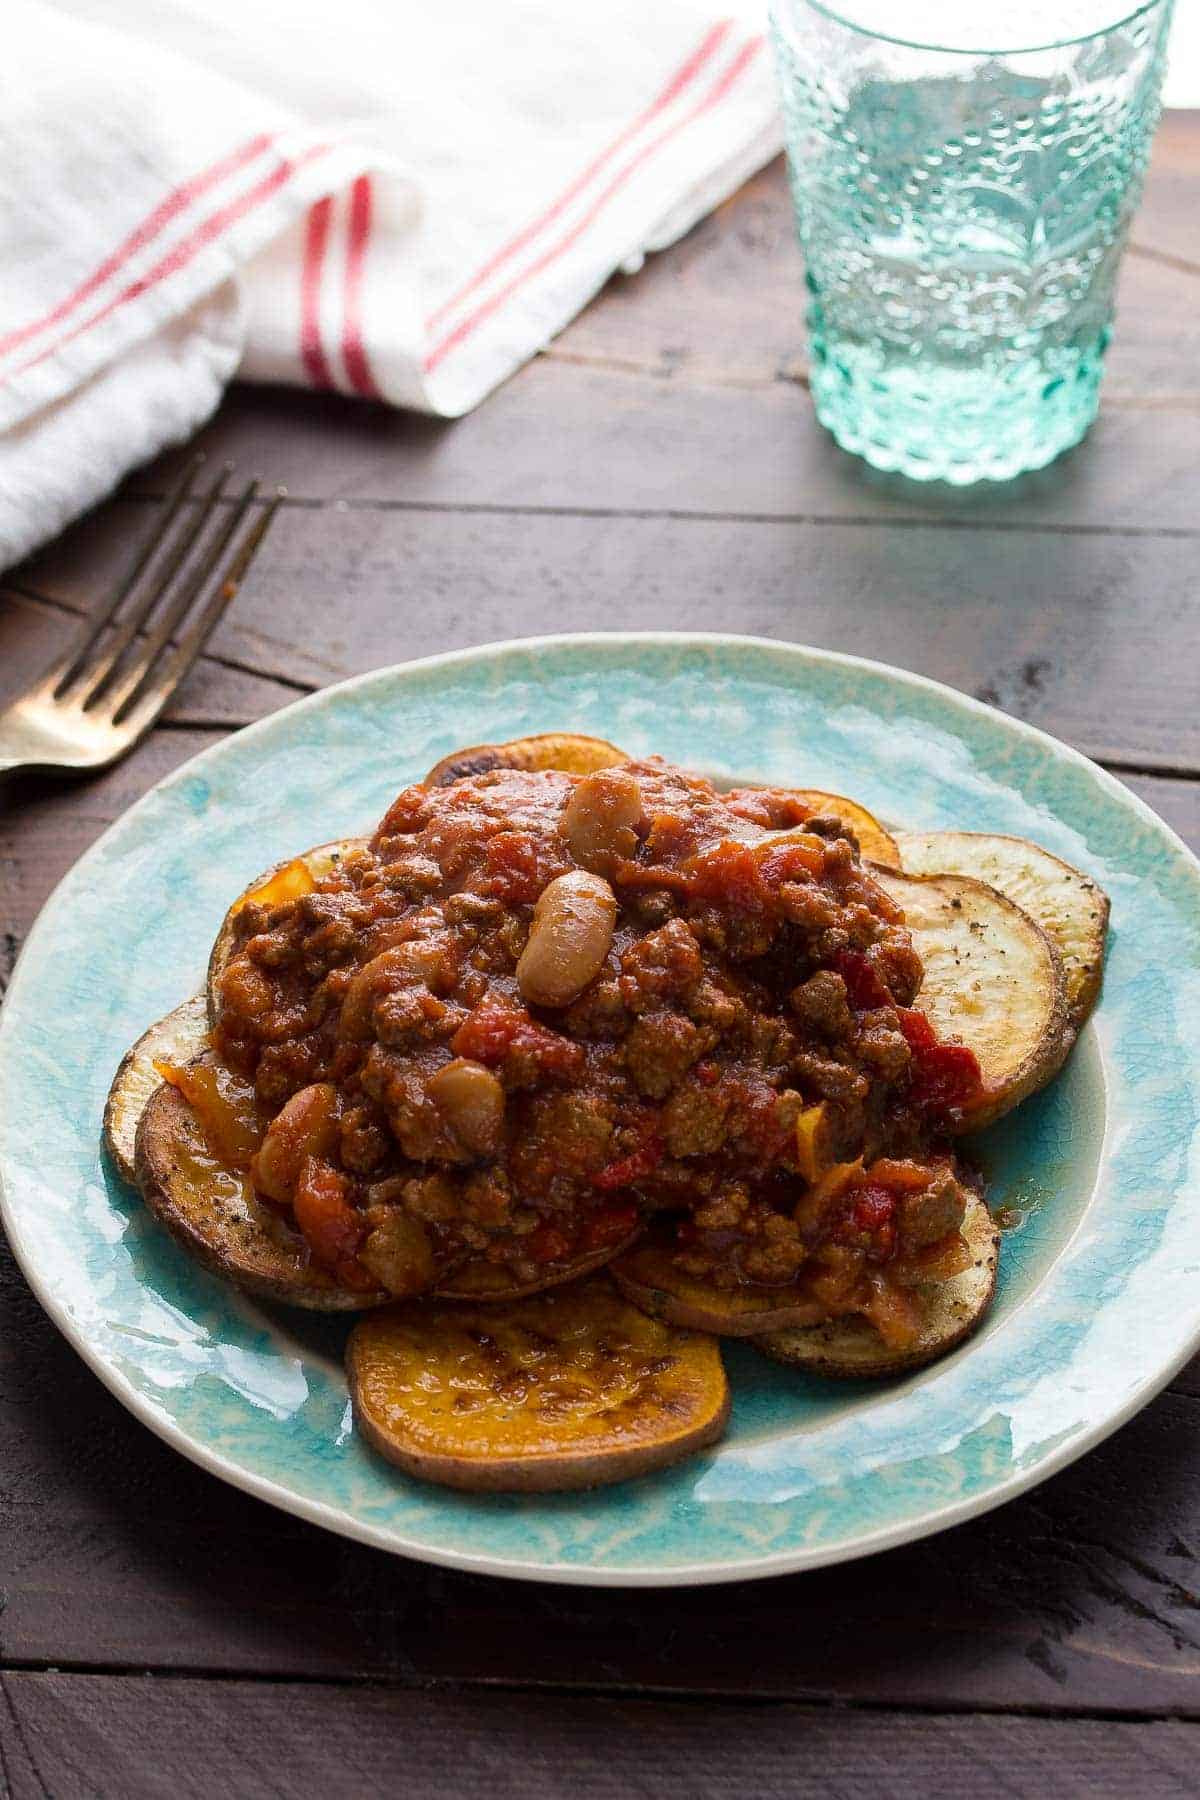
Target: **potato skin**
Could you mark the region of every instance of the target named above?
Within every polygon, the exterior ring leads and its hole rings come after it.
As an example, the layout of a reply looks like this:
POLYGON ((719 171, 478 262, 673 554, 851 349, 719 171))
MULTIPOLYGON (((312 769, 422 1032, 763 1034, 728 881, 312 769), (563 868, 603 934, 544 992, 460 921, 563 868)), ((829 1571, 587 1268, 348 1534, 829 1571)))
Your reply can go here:
POLYGON ((980 1098, 962 1113, 960 1132, 981 1130, 1047 1084, 1063 1065, 1076 1039, 1067 1011, 1064 972, 1058 950, 1042 927, 1003 893, 972 877, 956 875, 912 875, 874 865, 870 873, 888 896, 901 907, 926 973, 915 1006, 928 1012, 941 1036, 965 1042, 979 1058, 984 1087, 980 1098), (971 1005, 958 1006, 958 997, 972 996, 971 1005))
POLYGON ((970 1201, 962 1233, 973 1256, 973 1264, 962 1275, 929 1287, 924 1294, 929 1317, 919 1343, 906 1350, 889 1350, 870 1323, 860 1318, 839 1319, 812 1328, 768 1333, 755 1340, 755 1347, 772 1360, 818 1375, 838 1379, 885 1378, 911 1372, 944 1356, 978 1330, 994 1298, 999 1263, 999 1233, 982 1198, 976 1196, 970 1201))
POLYGON ((469 776, 504 768, 532 771, 555 770, 581 775, 630 760, 626 753, 606 740, 581 734, 552 732, 532 735, 498 744, 483 744, 456 750, 436 763, 424 778, 422 786, 442 787, 469 776))
POLYGON ((137 1185, 134 1145, 138 1123, 148 1099, 161 1080, 153 1064, 156 1059, 179 1063, 188 1061, 204 1047, 206 1028, 204 995, 196 994, 149 1027, 129 1049, 119 1064, 106 1101, 101 1136, 109 1156, 122 1178, 131 1185, 137 1185))
POLYGON ((608 1245, 564 1263, 545 1265, 537 1277, 524 1283, 505 1276, 505 1272, 497 1265, 480 1260, 461 1265, 433 1290, 432 1298, 481 1304, 499 1304, 529 1297, 576 1280, 607 1266, 637 1241, 640 1231, 636 1231, 623 1241, 608 1245))
POLYGON ((646 1317, 622 1299, 603 1275, 560 1291, 498 1309, 419 1302, 389 1309, 358 1322, 347 1347, 347 1366, 356 1426, 377 1452, 412 1476, 463 1491, 524 1493, 584 1490, 667 1467, 719 1439, 729 1418, 730 1395, 716 1339, 677 1330, 646 1317))
POLYGON ((651 1240, 626 1251, 609 1265, 609 1274, 624 1295, 644 1312, 678 1326, 728 1337, 755 1337, 784 1328, 811 1326, 820 1315, 820 1308, 786 1289, 722 1290, 688 1276, 675 1265, 670 1249, 651 1240))
POLYGON ((1030 913, 1047 932, 1063 959, 1069 1020, 1078 1033, 1090 1015, 1100 996, 1111 907, 1109 897, 1090 876, 1033 842, 1009 835, 959 831, 903 832, 896 837, 904 867, 915 874, 949 872, 970 875, 990 883, 1030 913))
POLYGON ((169 1231, 202 1265, 240 1289, 274 1301, 311 1310, 359 1311, 386 1303, 392 1296, 380 1290, 360 1292, 342 1288, 313 1261, 301 1236, 256 1199, 246 1182, 212 1165, 190 1106, 180 1093, 164 1081, 149 1098, 137 1129, 134 1166, 136 1182, 147 1205, 169 1231))

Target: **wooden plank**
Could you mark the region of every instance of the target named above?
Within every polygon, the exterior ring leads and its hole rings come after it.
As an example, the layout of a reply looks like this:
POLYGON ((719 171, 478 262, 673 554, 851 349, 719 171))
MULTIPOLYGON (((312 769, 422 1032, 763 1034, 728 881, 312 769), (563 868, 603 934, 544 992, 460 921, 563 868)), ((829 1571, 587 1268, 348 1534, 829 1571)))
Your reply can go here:
MULTIPOLYGON (((546 630, 669 628, 748 632, 848 651, 919 670, 1031 720, 1099 758, 1168 769, 1200 769, 1200 729, 1191 659, 1179 654, 1195 612, 1195 546, 1186 539, 1025 533, 916 524, 900 529, 875 523, 778 523, 663 517, 524 516, 290 507, 283 509, 237 602, 213 639, 213 653, 295 683, 314 684, 434 651, 546 630)), ((64 604, 80 605, 92 564, 63 547, 41 576, 64 604)))
MULTIPOLYGON (((1190 659, 1177 652, 1195 610, 1194 545, 1174 538, 1043 535, 916 525, 897 530, 872 523, 763 525, 742 520, 547 516, 536 523, 515 515, 287 507, 281 512, 237 603, 212 639, 213 654, 299 686, 319 685, 362 670, 449 648, 545 630, 664 628, 734 630, 849 651, 921 671, 1033 721, 1101 759, 1174 769, 1200 768, 1200 726, 1190 659)), ((39 576, 63 605, 81 606, 92 587, 100 533, 93 532, 87 558, 63 546, 39 576)))
POLYGON ((254 1800, 333 1794, 505 1800, 584 1793, 602 1800, 677 1791, 693 1800, 876 1799, 879 1794, 979 1800, 1049 1792, 1098 1800, 1137 1792, 1161 1800, 1192 1795, 1200 1729, 1194 1725, 972 1716, 916 1718, 887 1713, 817 1713, 793 1706, 723 1707, 714 1715, 689 1705, 596 1698, 450 1693, 15 1673, 1 1679, 9 1726, 5 1739, 6 1795, 13 1800, 80 1800, 100 1795, 132 1800, 208 1800, 214 1792, 254 1800))
MULTIPOLYGON (((807 389, 786 373, 748 383, 648 374, 614 352, 538 358, 464 420, 444 423, 285 390, 234 388, 200 440, 212 457, 263 469, 298 498, 338 500, 350 506, 409 505, 589 508, 849 519, 983 521, 1027 528, 1196 530, 1192 477, 1200 449, 1200 410, 1107 405, 1084 445, 1047 468, 1005 484, 950 491, 880 474, 837 449, 816 422, 807 389)), ((181 464, 173 455, 130 480, 129 493, 161 494, 181 464)), ((1199 365, 1178 360, 1170 334, 1154 338, 1155 358, 1192 374, 1199 365)), ((35 587, 44 579, 39 558, 30 566, 35 587)))
POLYGON ((1196 183, 1200 145, 1200 109, 1177 109, 1164 113, 1156 135, 1145 192, 1132 232, 1133 243, 1192 266, 1200 273, 1200 225, 1196 204, 1196 183))
POLYGON ((1124 773, 1119 778, 1151 806, 1194 851, 1200 852, 1200 782, 1188 780, 1170 780, 1124 773))

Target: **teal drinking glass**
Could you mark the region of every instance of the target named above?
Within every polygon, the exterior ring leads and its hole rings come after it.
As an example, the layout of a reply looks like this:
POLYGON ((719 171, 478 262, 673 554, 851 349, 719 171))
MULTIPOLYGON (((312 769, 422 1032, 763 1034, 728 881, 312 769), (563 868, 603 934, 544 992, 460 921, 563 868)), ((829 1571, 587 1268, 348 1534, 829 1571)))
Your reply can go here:
POLYGON ((880 468, 961 485, 1039 467, 1082 438, 1096 413, 1120 253, 1139 194, 1157 116, 1173 0, 994 0, 773 0, 772 20, 798 229, 806 261, 812 390, 818 416, 840 445, 880 468))

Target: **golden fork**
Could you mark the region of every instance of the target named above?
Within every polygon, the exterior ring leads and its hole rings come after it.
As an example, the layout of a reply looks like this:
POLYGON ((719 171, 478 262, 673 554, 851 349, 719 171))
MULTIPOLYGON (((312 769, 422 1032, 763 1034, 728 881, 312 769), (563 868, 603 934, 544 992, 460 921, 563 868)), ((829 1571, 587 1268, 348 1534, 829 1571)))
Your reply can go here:
POLYGON ((192 462, 165 505, 163 517, 111 594, 85 622, 75 644, 0 713, 0 771, 29 767, 80 772, 105 767, 130 750, 147 732, 190 669, 239 588, 286 492, 279 488, 236 542, 257 498, 260 484, 252 479, 205 539, 233 471, 228 464, 203 494, 191 491, 202 458, 192 462))

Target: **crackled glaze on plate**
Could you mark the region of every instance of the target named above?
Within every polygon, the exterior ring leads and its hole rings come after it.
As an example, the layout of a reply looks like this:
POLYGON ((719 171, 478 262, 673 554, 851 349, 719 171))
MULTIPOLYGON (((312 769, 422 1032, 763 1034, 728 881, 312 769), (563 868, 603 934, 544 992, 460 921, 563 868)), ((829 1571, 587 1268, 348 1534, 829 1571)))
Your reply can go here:
POLYGON ((862 661, 751 639, 651 635, 547 639, 469 651, 376 673, 309 698, 222 742, 171 776, 111 828, 57 889, 25 946, 0 1023, 0 1171, 5 1223, 23 1268, 52 1318, 136 1416, 201 1465, 285 1508, 349 1535, 424 1559, 511 1575, 627 1585, 716 1581, 824 1564, 917 1537, 986 1509, 1051 1473, 1110 1432, 1167 1381, 1200 1340, 1200 1202, 1195 1175, 1200 1130, 1200 867, 1169 830, 1117 782, 1042 734, 926 681, 862 661), (346 1324, 273 1311, 238 1295, 188 1261, 103 1162, 98 1137, 105 1093, 120 1054, 148 1023, 196 988, 228 898, 276 858, 369 827, 397 790, 456 745, 555 729, 588 731, 716 774, 850 792, 887 820, 917 828, 952 826, 1026 834, 1090 872, 1112 895, 1114 928, 1103 1002, 1061 1080, 987 1135, 983 1151, 996 1200, 1025 1220, 1004 1242, 999 1296, 983 1333, 943 1363, 898 1383, 832 1386, 768 1365, 746 1346, 727 1346, 735 1419, 725 1443, 679 1469, 588 1495, 515 1498, 459 1496, 413 1483, 377 1460, 351 1431, 339 1356, 346 1324))

